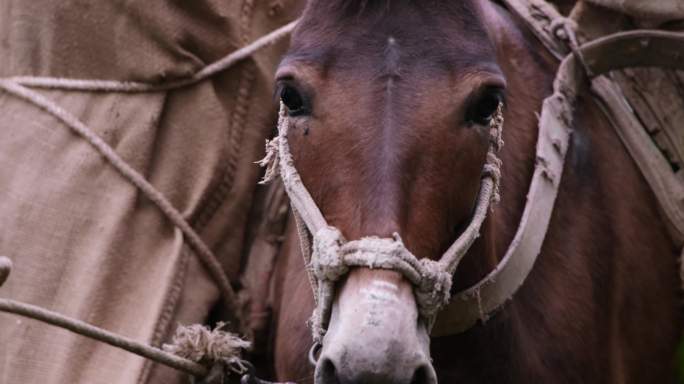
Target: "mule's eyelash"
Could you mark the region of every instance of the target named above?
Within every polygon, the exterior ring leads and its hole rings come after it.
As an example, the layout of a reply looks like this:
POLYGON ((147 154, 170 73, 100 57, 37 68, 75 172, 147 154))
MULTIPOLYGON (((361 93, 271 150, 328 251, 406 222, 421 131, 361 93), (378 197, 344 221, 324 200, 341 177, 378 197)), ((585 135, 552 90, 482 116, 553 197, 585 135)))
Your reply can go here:
POLYGON ((274 102, 279 103, 281 93, 283 88, 291 83, 293 79, 289 76, 284 76, 286 77, 281 77, 276 79, 276 81, 274 91, 272 97, 274 102))
POLYGON ((280 81, 277 82, 272 94, 272 101, 277 105, 279 105, 280 101, 280 95, 282 91, 283 85, 280 81))
POLYGON ((288 73, 278 74, 275 80, 275 85, 273 94, 272 98, 275 103, 279 103, 280 96, 283 87, 291 83, 293 86, 297 86, 294 76, 288 73))

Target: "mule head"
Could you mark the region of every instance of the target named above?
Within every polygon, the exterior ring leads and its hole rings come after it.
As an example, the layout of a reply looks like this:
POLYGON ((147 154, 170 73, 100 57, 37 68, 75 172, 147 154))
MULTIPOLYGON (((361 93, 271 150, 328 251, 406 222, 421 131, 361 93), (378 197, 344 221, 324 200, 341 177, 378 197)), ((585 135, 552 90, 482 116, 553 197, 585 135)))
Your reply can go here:
MULTIPOLYGON (((277 72, 277 92, 290 118, 289 140, 294 160, 303 182, 330 224, 340 229, 348 240, 369 236, 391 237, 398 232, 409 250, 419 258, 439 258, 468 223, 477 197, 488 147, 489 123, 503 97, 504 78, 496 63, 493 47, 480 20, 478 5, 470 1, 437 0, 335 1, 320 0, 309 3, 293 36, 291 48, 277 72)), ((419 315, 412 285, 398 272, 357 267, 339 285, 315 375, 316 383, 436 383, 436 375, 430 363, 428 323, 419 315)))

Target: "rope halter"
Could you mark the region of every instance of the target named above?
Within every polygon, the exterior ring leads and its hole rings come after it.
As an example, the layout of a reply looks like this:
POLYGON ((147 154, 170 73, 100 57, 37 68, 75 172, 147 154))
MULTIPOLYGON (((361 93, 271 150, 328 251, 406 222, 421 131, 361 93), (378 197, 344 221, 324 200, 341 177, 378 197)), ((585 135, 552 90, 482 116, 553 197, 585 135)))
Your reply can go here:
POLYGON ((328 224, 320 210, 303 184, 294 164, 287 138, 290 120, 281 102, 277 137, 266 143, 266 157, 258 163, 267 169, 262 184, 271 181, 279 174, 290 199, 298 230, 302 252, 316 302, 311 324, 315 346, 322 344, 333 303, 335 282, 347 274, 352 267, 376 268, 397 271, 413 284, 419 312, 430 330, 440 309, 449 303, 453 275, 459 263, 479 234, 481 226, 491 205, 499 201, 499 188, 501 160, 496 155, 503 145, 502 135, 503 123, 502 105, 500 104, 490 123, 489 146, 486 162, 483 169, 480 189, 474 213, 469 225, 447 250, 438 261, 427 259, 419 259, 406 248, 398 233, 394 233, 393 238, 365 237, 357 240, 347 241, 338 229, 328 224))

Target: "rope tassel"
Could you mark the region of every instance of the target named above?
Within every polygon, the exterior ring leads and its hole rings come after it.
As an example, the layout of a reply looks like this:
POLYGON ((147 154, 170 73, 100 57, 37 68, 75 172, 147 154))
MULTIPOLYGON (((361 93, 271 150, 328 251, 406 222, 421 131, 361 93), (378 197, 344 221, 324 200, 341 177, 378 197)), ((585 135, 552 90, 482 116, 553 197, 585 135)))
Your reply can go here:
POLYGON ((187 326, 179 326, 174 335, 171 344, 164 344, 162 348, 165 351, 181 357, 209 367, 219 364, 223 365, 233 372, 239 374, 243 374, 248 370, 241 358, 241 352, 251 347, 251 343, 234 334, 222 330, 227 324, 220 321, 215 329, 211 329, 206 326, 195 324, 187 326))
POLYGON ((259 184, 267 184, 274 180, 279 174, 280 163, 279 148, 279 137, 276 137, 271 140, 267 140, 265 145, 266 153, 264 158, 256 162, 260 167, 265 168, 265 174, 259 184))

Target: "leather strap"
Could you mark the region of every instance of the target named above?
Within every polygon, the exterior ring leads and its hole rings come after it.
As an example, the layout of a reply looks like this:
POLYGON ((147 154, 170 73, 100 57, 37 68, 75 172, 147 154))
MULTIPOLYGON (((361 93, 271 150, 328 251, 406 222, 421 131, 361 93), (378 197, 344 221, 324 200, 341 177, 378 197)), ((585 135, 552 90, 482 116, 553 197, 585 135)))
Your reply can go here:
POLYGON ((586 64, 596 76, 604 74, 610 71, 632 67, 641 67, 645 66, 662 67, 673 69, 684 69, 684 51, 681 46, 684 39, 684 32, 671 32, 656 30, 635 30, 633 31, 621 32, 591 41, 582 46, 581 50, 586 64))

